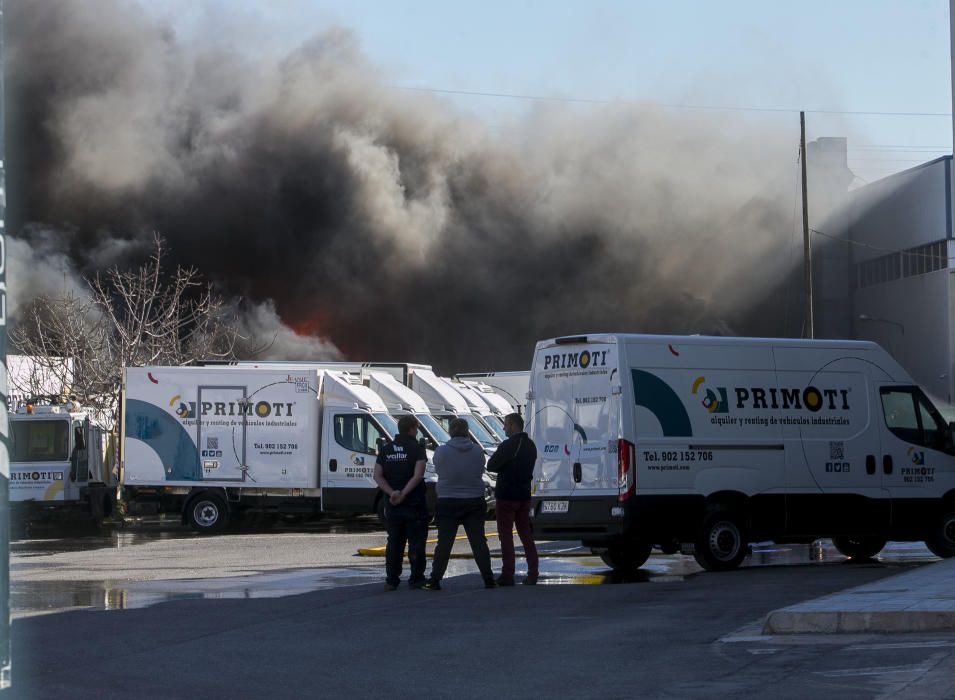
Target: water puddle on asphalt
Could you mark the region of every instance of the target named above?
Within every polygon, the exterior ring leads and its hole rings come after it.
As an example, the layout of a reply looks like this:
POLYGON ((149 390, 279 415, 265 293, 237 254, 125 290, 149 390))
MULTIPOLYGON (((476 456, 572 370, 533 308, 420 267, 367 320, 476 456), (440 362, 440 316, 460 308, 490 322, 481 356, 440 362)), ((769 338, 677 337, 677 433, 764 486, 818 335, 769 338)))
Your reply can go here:
POLYGON ((128 582, 94 581, 33 581, 20 584, 11 581, 10 592, 10 605, 14 618, 77 609, 110 610, 141 608, 173 600, 200 599, 252 599, 290 596, 326 589, 370 583, 383 580, 383 570, 379 567, 350 567, 335 569, 318 569, 260 574, 254 576, 199 579, 128 582))
MULTIPOLYGON (((13 616, 18 617, 75 609, 112 610, 145 607, 172 600, 197 599, 250 599, 289 596, 338 587, 381 582, 384 577, 384 558, 370 558, 357 566, 282 571, 235 577, 142 581, 10 581, 10 603, 13 616)), ((539 585, 600 585, 677 583, 703 572, 692 556, 655 554, 637 571, 631 573, 613 572, 597 557, 573 543, 543 542, 538 545, 541 554, 539 585)), ((799 565, 901 566, 937 559, 922 545, 914 543, 890 543, 876 559, 850 563, 826 540, 810 545, 782 545, 759 543, 752 545, 752 553, 743 563, 744 567, 799 565)), ((19 557, 89 549, 126 547, 157 540, 195 537, 187 531, 118 531, 84 538, 66 537, 16 542, 10 547, 19 557)), ((475 561, 466 555, 449 561, 448 577, 476 573, 475 561)), ((526 564, 518 553, 517 577, 520 581, 526 574, 526 564)), ((353 533, 354 525, 323 524, 325 533, 336 527, 346 527, 353 533)), ((494 567, 499 570, 500 560, 495 556, 494 567)))

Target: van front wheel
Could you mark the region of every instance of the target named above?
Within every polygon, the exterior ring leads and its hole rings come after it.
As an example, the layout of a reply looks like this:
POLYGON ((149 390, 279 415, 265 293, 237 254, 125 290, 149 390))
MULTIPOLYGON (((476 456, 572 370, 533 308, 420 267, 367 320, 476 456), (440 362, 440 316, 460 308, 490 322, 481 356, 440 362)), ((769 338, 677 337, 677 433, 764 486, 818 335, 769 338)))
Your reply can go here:
POLYGON ((626 542, 628 543, 615 544, 605 549, 592 549, 593 553, 598 555, 605 564, 616 572, 631 573, 638 571, 651 555, 652 545, 641 542, 626 542))
POLYGON ((869 536, 836 536, 832 538, 833 544, 838 551, 845 556, 851 559, 870 559, 875 556, 885 547, 886 539, 869 536))
POLYGON ((937 556, 943 558, 949 558, 955 556, 955 509, 945 511, 940 517, 936 519, 925 542, 930 551, 937 556))
POLYGON ((725 571, 735 569, 742 563, 748 552, 748 542, 742 520, 738 515, 724 508, 710 510, 704 517, 695 544, 694 556, 699 565, 709 571, 725 571))

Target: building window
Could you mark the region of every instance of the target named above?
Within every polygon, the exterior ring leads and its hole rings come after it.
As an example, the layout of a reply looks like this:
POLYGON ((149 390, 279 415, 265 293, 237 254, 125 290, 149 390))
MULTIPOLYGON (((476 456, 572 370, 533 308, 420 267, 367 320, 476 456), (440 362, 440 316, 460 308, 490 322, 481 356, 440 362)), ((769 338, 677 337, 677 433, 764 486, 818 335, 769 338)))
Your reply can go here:
POLYGON ((947 241, 943 240, 864 261, 855 265, 857 289, 884 283, 906 277, 930 273, 947 267, 947 241))

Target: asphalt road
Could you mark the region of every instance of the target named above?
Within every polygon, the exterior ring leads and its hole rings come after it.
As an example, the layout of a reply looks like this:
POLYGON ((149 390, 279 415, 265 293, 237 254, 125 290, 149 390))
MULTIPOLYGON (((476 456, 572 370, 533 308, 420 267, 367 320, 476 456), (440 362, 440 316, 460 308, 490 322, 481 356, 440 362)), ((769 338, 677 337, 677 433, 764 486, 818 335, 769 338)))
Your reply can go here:
MULTIPOLYGON (((174 528, 147 527, 87 537, 51 537, 13 543, 12 580, 14 609, 14 697, 305 697, 312 696, 471 697, 571 694, 588 697, 840 697, 944 697, 955 692, 955 634, 852 637, 762 637, 757 624, 771 610, 892 575, 933 560, 922 547, 892 544, 880 561, 848 564, 829 548, 757 547, 747 566, 733 573, 702 573, 689 556, 652 556, 645 572, 629 579, 614 578, 596 559, 554 543, 542 564, 544 585, 485 591, 474 573, 447 579, 443 592, 382 591, 382 560, 354 555, 359 547, 382 545, 385 538, 374 523, 334 524, 202 538, 174 528)), ((456 573, 474 570, 472 561, 456 559, 456 573)))

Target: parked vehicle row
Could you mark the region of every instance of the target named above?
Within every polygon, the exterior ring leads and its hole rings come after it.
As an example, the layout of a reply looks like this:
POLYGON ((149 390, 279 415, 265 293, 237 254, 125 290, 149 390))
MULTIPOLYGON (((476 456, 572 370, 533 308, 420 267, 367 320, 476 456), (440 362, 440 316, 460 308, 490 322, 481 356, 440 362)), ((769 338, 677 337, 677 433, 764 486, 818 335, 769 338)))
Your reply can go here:
POLYGON ((867 342, 616 334, 594 334, 555 338, 537 343, 530 371, 441 378, 428 365, 405 363, 238 363, 191 367, 128 368, 125 372, 117 480, 106 461, 103 433, 77 405, 32 406, 11 414, 11 500, 34 506, 62 502, 107 512, 117 483, 131 511, 177 512, 198 531, 217 531, 243 510, 264 510, 288 517, 326 513, 375 513, 382 501, 371 474, 380 441, 393 437, 400 415, 415 414, 430 462, 426 478, 433 483, 430 453, 448 439, 447 426, 455 416, 467 420, 474 440, 490 454, 500 440, 501 418, 513 409, 521 412, 538 450, 533 499, 534 534, 539 539, 582 541, 615 570, 641 567, 654 549, 692 554, 706 570, 732 570, 744 560, 751 542, 807 543, 827 536, 847 557, 874 557, 888 541, 922 541, 939 557, 955 556, 955 426, 883 348, 867 342))

